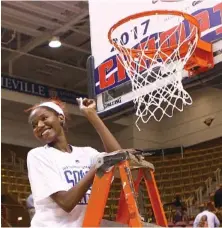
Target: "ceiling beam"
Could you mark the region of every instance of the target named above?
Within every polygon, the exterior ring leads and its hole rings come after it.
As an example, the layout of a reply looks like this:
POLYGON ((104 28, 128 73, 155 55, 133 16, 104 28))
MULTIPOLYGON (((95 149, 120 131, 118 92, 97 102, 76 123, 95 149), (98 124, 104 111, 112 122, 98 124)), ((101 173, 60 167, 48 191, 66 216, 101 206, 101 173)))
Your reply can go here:
POLYGON ((68 22, 63 25, 58 29, 56 29, 53 33, 53 35, 55 35, 59 33, 67 31, 70 27, 75 25, 79 23, 79 21, 80 21, 87 16, 88 16, 88 10, 87 10, 83 12, 79 15, 76 15, 72 17, 69 21, 70 22, 68 22))
POLYGON ((19 50, 21 52, 19 53, 13 53, 1 63, 3 64, 1 65, 8 64, 9 61, 13 61, 15 60, 25 53, 26 53, 32 50, 36 47, 42 44, 52 38, 53 35, 58 35, 56 34, 62 33, 66 31, 72 26, 76 24, 88 15, 88 10, 77 16, 76 15, 71 18, 69 22, 66 23, 51 33, 47 32, 42 34, 44 35, 37 37, 24 46, 19 50))
MULTIPOLYGON (((23 15, 22 17, 18 15, 10 15, 5 12, 2 12, 2 18, 1 22, 2 22, 1 26, 8 29, 12 30, 16 30, 18 32, 34 37, 42 35, 42 32, 26 26, 19 24, 12 23, 8 21, 4 20, 4 15, 23 21, 27 21, 28 20, 31 24, 36 25, 43 26, 49 29, 56 28, 57 28, 62 25, 61 24, 36 17, 36 23, 34 17, 29 15, 26 20, 26 14, 21 14, 23 15)), ((87 37, 91 37, 89 33, 78 29, 72 28, 70 28, 70 30, 81 35, 83 35, 87 37)))
POLYGON ((58 8, 62 8, 60 9, 71 11, 75 13, 79 13, 78 14, 82 12, 80 11, 82 11, 80 7, 75 6, 71 3, 73 3, 72 1, 68 2, 68 4, 64 2, 60 1, 48 1, 47 4, 54 6, 58 8))
MULTIPOLYGON (((16 25, 11 23, 5 22, 3 19, 2 21, 2 27, 9 29, 15 28, 13 29, 17 31, 16 32, 22 33, 21 32, 27 35, 34 36, 36 34, 38 34, 39 37, 42 33, 43 32, 36 33, 39 31, 31 29, 20 25, 16 25)), ((85 49, 74 45, 72 45, 62 42, 62 46, 79 52, 84 53, 88 55, 92 54, 91 53, 90 50, 85 49)))
POLYGON ((14 30, 17 32, 19 32, 32 37, 39 37, 43 34, 42 32, 37 30, 23 25, 19 25, 14 23, 12 23, 3 19, 1 21, 1 25, 2 27, 7 29, 14 30))
POLYGON ((64 46, 64 47, 72 49, 89 55, 92 53, 90 51, 79 47, 67 44, 62 42, 62 46, 64 46))
POLYGON ((27 22, 27 21, 31 24, 35 25, 35 27, 44 27, 50 29, 55 29, 61 26, 61 24, 56 22, 54 22, 49 19, 45 19, 39 16, 35 16, 35 15, 29 13, 25 13, 6 6, 2 6, 1 8, 2 16, 3 20, 4 18, 4 16, 17 19, 17 20, 27 22))
POLYGON ((47 58, 35 55, 23 52, 22 52, 18 50, 7 48, 2 46, 1 49, 4 50, 12 52, 14 54, 18 54, 32 57, 37 59, 44 60, 48 62, 49 62, 63 66, 75 69, 76 70, 78 70, 86 72, 86 69, 81 67, 79 67, 72 65, 61 62, 55 61, 57 60, 52 60, 47 58))
POLYGON ((75 89, 77 89, 87 84, 88 79, 86 78, 82 80, 77 83, 75 83, 74 88, 75 89))
POLYGON ((71 28, 69 29, 79 34, 84 35, 88 37, 90 37, 90 33, 89 33, 85 31, 73 28, 71 28))
MULTIPOLYGON (((46 28, 51 29, 55 29, 61 26, 61 23, 54 22, 49 19, 45 19, 39 16, 36 16, 29 13, 24 13, 20 11, 3 5, 1 8, 2 12, 2 17, 4 21, 4 16, 14 18, 20 21, 30 21, 28 22, 34 25, 44 26, 46 28)), ((70 30, 82 35, 89 37, 90 35, 88 32, 78 29, 71 27, 70 26, 70 30)), ((29 36, 29 30, 27 33, 28 33, 29 36)), ((49 3, 48 1, 47 3, 49 3)))
MULTIPOLYGON (((20 2, 15 1, 15 2, 8 1, 4 1, 4 5, 9 5, 14 7, 19 8, 23 10, 25 9, 26 10, 35 13, 39 15, 42 15, 52 19, 56 19, 61 21, 63 22, 67 22, 67 17, 62 15, 61 13, 57 12, 50 11, 50 9, 45 9, 45 7, 39 7, 33 4, 31 3, 33 2, 18 1, 20 2)), ((42 3, 44 4, 44 0, 42 3)))

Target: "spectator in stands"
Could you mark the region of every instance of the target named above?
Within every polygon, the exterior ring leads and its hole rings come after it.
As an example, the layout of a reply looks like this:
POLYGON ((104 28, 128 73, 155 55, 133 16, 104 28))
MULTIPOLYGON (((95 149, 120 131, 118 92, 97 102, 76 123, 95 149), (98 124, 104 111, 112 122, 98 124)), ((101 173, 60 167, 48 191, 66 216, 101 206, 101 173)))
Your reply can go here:
MULTIPOLYGON (((175 198, 173 202, 169 203, 165 203, 164 206, 172 206, 170 205, 174 206, 176 211, 173 217, 173 219, 174 223, 175 223, 179 222, 183 220, 183 214, 182 207, 183 209, 183 204, 181 200, 180 194, 178 193, 176 193, 175 196, 175 198)), ((185 207, 184 209, 184 214, 185 212, 185 207)))
POLYGON ((181 198, 179 193, 177 193, 175 197, 175 201, 173 202, 176 208, 177 207, 182 207, 182 205, 181 198))
POLYGON ((150 208, 148 209, 147 218, 147 222, 150 223, 154 223, 155 222, 155 218, 152 208, 150 208))
POLYGON ((213 213, 212 212, 214 209, 213 203, 209 202, 207 204, 207 209, 197 215, 194 221, 193 226, 194 227, 199 227, 200 223, 204 221, 203 215, 207 217, 207 221, 208 227, 212 228, 217 227, 221 226, 220 225, 220 223, 216 215, 213 213))
POLYGON ((207 216, 205 215, 203 215, 200 220, 199 225, 198 223, 198 227, 208 227, 207 216))
MULTIPOLYGON (((101 155, 98 151, 90 147, 74 147, 69 144, 65 134, 65 127, 67 122, 67 118, 63 104, 60 101, 53 100, 33 106, 30 110, 29 122, 33 129, 34 136, 39 140, 46 145, 42 147, 38 147, 30 151, 27 158, 28 174, 34 200, 36 212, 31 222, 31 227, 81 227, 84 218, 86 207, 91 191, 91 186, 96 172, 95 163, 96 158, 101 155)), ((82 100, 78 99, 80 109, 85 116, 94 127, 98 133, 102 141, 107 152, 111 152, 121 149, 119 144, 104 124, 97 114, 95 101, 87 99, 82 100)))
POLYGON ((199 209, 200 213, 204 211, 205 209, 205 205, 203 204, 202 203, 199 207, 199 209))
POLYGON ((182 221, 184 221, 187 225, 189 222, 188 213, 187 212, 187 208, 183 206, 182 209, 182 221))
POLYGON ((30 219, 31 221, 35 213, 34 203, 32 194, 30 194, 26 201, 26 205, 29 213, 30 219))
POLYGON ((218 209, 222 208, 222 185, 220 185, 219 189, 215 192, 214 197, 214 203, 216 208, 218 209))
POLYGON ((173 202, 169 203, 165 203, 164 206, 173 205, 173 206, 182 208, 183 204, 181 201, 180 195, 181 194, 177 193, 175 194, 175 198, 173 202))
POLYGON ((221 224, 222 224, 222 208, 220 209, 218 209, 215 213, 221 224))
POLYGON ((176 211, 173 219, 175 223, 182 221, 182 209, 183 203, 182 205, 180 194, 178 193, 176 193, 174 201, 172 203, 164 204, 167 205, 171 205, 175 207, 176 211))

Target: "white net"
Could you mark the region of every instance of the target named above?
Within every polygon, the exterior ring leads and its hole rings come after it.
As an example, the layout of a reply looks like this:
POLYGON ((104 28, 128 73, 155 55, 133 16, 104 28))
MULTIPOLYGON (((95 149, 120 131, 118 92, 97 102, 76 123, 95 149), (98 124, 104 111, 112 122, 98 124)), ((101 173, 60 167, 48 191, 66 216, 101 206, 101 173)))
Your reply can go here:
MULTIPOLYGON (((160 121, 165 115, 172 118, 174 110, 183 111, 184 105, 192 105, 192 99, 188 93, 184 90, 182 82, 184 66, 192 55, 196 47, 198 39, 198 29, 187 21, 186 22, 190 29, 188 34, 184 37, 184 19, 185 18, 171 15, 173 17, 177 18, 177 25, 172 29, 170 34, 163 39, 160 32, 155 34, 155 45, 152 31, 145 39, 140 32, 136 28, 133 32, 133 35, 139 38, 140 43, 124 45, 124 40, 119 40, 115 38, 118 29, 121 29, 121 26, 112 33, 113 34, 112 38, 115 42, 114 46, 116 47, 119 62, 123 65, 132 83, 133 99, 136 109, 136 116, 138 117, 136 122, 137 128, 139 119, 144 123, 146 123, 153 117, 156 121, 160 121), (175 47, 168 50, 166 47, 172 46, 169 43, 177 36, 177 41, 175 47), (129 45, 134 45, 130 47, 129 45)), ((159 21, 160 24, 164 25, 164 18, 160 19, 162 15, 153 15, 152 18, 157 16, 156 23, 159 21)), ((134 20, 130 20, 127 26, 135 26, 134 20)), ((152 28, 156 25, 148 25, 152 28)))

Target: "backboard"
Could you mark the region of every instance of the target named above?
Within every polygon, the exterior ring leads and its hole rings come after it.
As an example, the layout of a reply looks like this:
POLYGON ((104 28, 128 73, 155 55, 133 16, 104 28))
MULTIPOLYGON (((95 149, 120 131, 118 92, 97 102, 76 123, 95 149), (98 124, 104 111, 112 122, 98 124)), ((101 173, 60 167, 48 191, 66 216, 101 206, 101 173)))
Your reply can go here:
MULTIPOLYGON (((110 115, 115 112, 123 112, 132 107, 132 102, 133 98, 131 84, 128 76, 123 66, 119 63, 116 51, 110 43, 108 39, 108 31, 118 21, 128 16, 139 12, 162 9, 167 10, 179 10, 191 14, 199 21, 202 40, 213 43, 214 63, 216 65, 222 61, 222 0, 207 0, 197 1, 187 0, 175 2, 173 1, 169 2, 157 0, 150 1, 144 0, 121 0, 115 1, 103 0, 99 1, 89 0, 90 27, 91 31, 91 41, 92 55, 88 61, 88 69, 90 77, 89 86, 90 96, 97 99, 97 112, 103 115, 110 115)), ((170 16, 166 16, 161 24, 157 21, 146 20, 145 18, 130 26, 126 26, 117 35, 122 42, 127 45, 136 45, 142 41, 136 39, 135 34, 132 38, 132 31, 140 29, 143 33, 145 38, 150 31, 151 25, 158 28, 160 33, 167 36, 171 28, 175 26, 175 20, 170 16)), ((189 82, 188 72, 183 71, 184 83, 189 82)), ((173 40, 179 37, 170 37, 169 42, 177 42, 173 40)), ((187 29, 185 25, 185 30, 187 29)))

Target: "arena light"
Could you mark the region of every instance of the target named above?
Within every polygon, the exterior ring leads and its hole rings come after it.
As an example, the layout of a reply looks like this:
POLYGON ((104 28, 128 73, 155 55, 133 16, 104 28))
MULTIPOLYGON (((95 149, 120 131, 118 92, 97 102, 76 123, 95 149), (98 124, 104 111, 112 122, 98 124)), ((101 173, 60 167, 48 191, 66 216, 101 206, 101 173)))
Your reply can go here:
POLYGON ((49 43, 49 46, 52 48, 57 48, 61 46, 61 43, 58 37, 53 37, 49 43))

